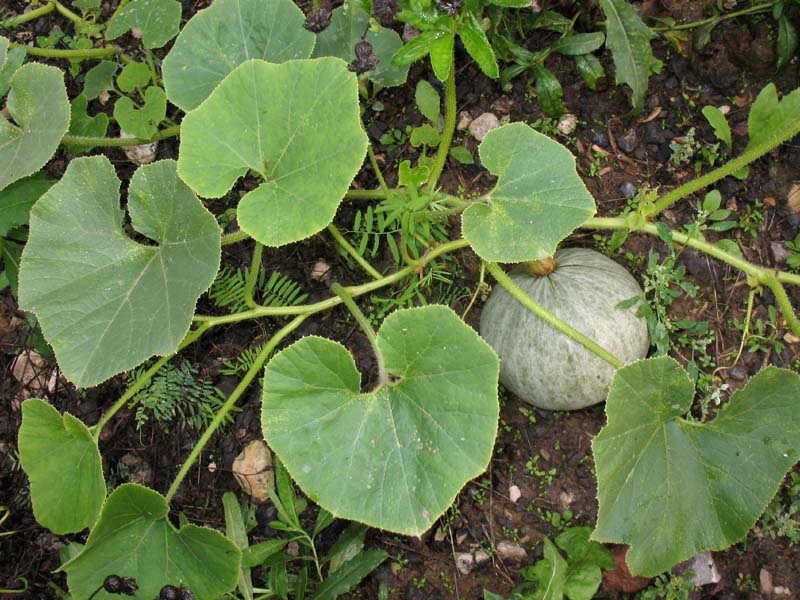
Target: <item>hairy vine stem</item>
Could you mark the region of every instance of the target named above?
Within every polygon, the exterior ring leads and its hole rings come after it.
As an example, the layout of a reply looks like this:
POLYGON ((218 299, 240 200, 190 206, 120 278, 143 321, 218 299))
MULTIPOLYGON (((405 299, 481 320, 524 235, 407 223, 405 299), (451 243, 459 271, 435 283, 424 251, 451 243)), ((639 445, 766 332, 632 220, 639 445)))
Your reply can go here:
POLYGON ((126 147, 143 145, 169 138, 178 136, 180 132, 180 125, 176 125, 160 130, 149 139, 135 138, 120 138, 94 137, 66 135, 61 139, 61 144, 97 146, 106 147, 126 147))
POLYGON ((15 16, 0 22, 0 29, 12 29, 23 24, 37 19, 55 10, 56 6, 55 1, 51 0, 48 3, 27 13, 15 16))
POLYGON ((308 315, 299 315, 272 336, 259 353, 255 360, 242 379, 223 405, 217 412, 209 425, 193 448, 189 456, 180 469, 165 496, 167 502, 170 503, 180 485, 206 445, 244 392, 255 378, 271 354, 277 346, 286 336, 297 328, 306 319, 308 315))
POLYGON ((250 268, 247 275, 244 290, 244 299, 245 303, 249 308, 253 309, 259 306, 255 301, 253 295, 260 268, 263 249, 263 244, 256 242, 253 254, 250 268))
POLYGON ((328 231, 334 239, 341 247, 349 255, 375 280, 379 280, 384 276, 376 269, 362 256, 358 252, 346 239, 335 225, 331 224, 326 227, 328 231))
POLYGON ((109 58, 113 56, 122 54, 123 50, 119 47, 114 45, 110 45, 99 48, 77 49, 68 49, 40 48, 12 42, 9 47, 16 48, 14 47, 22 48, 30 55, 48 58, 76 60, 81 59, 96 59, 109 58))
POLYGON ((457 109, 456 100, 455 67, 454 56, 451 52, 450 62, 450 66, 445 84, 445 123, 434 164, 427 183, 429 189, 434 189, 446 164, 456 125, 456 113, 457 109))

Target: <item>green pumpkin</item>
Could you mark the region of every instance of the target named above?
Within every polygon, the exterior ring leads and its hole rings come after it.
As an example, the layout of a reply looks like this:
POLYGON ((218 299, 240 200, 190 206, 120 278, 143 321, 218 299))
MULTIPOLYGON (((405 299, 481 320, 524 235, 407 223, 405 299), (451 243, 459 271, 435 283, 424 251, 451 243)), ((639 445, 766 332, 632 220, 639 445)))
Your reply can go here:
MULTIPOLYGON (((549 410, 576 410, 605 401, 615 369, 593 353, 543 321, 519 303, 502 286, 495 286, 483 310, 480 323, 480 333, 500 357, 500 382, 512 393, 532 405, 549 410)), ((650 344, 647 325, 644 319, 637 317, 635 308, 621 309, 617 305, 642 293, 640 286, 625 268, 603 255, 588 249, 570 248, 555 253, 555 270, 546 275, 532 276, 526 268, 519 268, 508 275, 535 301, 626 363, 646 357, 650 344)))

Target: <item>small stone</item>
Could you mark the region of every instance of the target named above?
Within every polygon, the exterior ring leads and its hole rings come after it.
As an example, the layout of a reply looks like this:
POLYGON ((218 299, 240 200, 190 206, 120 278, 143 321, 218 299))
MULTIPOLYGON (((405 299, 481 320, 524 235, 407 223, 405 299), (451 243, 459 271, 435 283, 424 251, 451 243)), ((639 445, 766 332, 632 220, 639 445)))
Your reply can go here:
POLYGON ((152 487, 154 479, 154 474, 152 469, 148 462, 144 459, 131 453, 127 453, 120 458, 119 463, 120 470, 127 474, 127 482, 137 484, 148 487, 152 487))
POLYGON ((475 560, 474 556, 470 553, 461 553, 455 556, 455 564, 457 569, 460 573, 464 575, 468 575, 472 570, 475 565, 475 560))
POLYGON ((730 114, 731 109, 732 108, 728 105, 725 104, 718 107, 719 111, 724 115, 726 115, 730 114))
POLYGON ((213 461, 209 463, 207 468, 210 473, 212 473, 216 472, 217 468, 218 468, 216 462, 213 462, 213 461))
POLYGON ((800 337, 797 336, 790 332, 787 332, 783 337, 783 339, 786 343, 791 344, 795 344, 800 343, 800 337))
POLYGON ((492 113, 483 113, 469 124, 469 132, 479 141, 483 141, 483 140, 488 132, 499 127, 500 125, 498 118, 492 113))
POLYGON ((435 532, 434 537, 434 541, 437 542, 441 542, 445 541, 446 537, 446 533, 445 531, 442 527, 438 527, 435 532))
POLYGON ((560 133, 564 135, 569 135, 574 132, 577 126, 577 117, 573 114, 565 114, 557 124, 557 128, 560 133))
POLYGON ((625 182, 619 186, 619 189, 624 198, 629 199, 633 198, 636 194, 637 190, 636 186, 631 182, 625 182))
POLYGON ((637 133, 635 129, 630 129, 623 134, 623 135, 616 138, 618 148, 627 154, 631 154, 637 146, 637 133))
POLYGON ((792 598, 793 597, 791 589, 787 587, 781 586, 775 586, 773 592, 775 596, 780 597, 792 598))
POLYGON ((268 489, 274 487, 274 473, 272 467, 273 463, 271 454, 265 442, 261 440, 252 440, 234 460, 232 468, 235 479, 246 493, 250 495, 256 502, 263 503, 269 500, 268 489))
POLYGON ((322 282, 329 286, 332 281, 332 266, 322 259, 319 259, 314 263, 309 276, 311 280, 322 282))
POLYGON ((663 128, 659 122, 655 121, 651 121, 645 125, 645 142, 648 144, 653 144, 660 145, 665 143, 666 137, 663 128))
POLYGON ((478 565, 485 564, 491 560, 491 556, 486 551, 481 548, 477 550, 474 554, 475 563, 478 565))
MULTIPOLYGON (((137 165, 149 164, 155 160, 158 142, 151 143, 134 146, 128 146, 123 148, 126 157, 132 162, 137 165)), ((132 139, 136 137, 121 130, 120 139, 132 139)))
POLYGON ((600 132, 594 135, 592 139, 592 143, 602 148, 608 148, 609 144, 608 135, 604 132, 600 132))
POLYGON ((527 551, 519 545, 506 540, 502 540, 496 545, 497 556, 504 560, 508 560, 520 562, 527 558, 527 551))
POLYGON ((786 241, 774 241, 770 243, 771 250, 775 264, 782 264, 795 253, 788 248, 786 241))
POLYGON ((35 394, 47 386, 50 375, 48 371, 48 363, 37 351, 30 349, 22 352, 15 358, 12 367, 12 376, 24 387, 28 387, 30 391, 35 394))
POLYGON ((800 214, 800 184, 795 184, 791 186, 791 187, 787 195, 787 206, 790 213, 796 214, 800 214))
POLYGON ((691 581, 695 586, 702 586, 717 583, 721 580, 721 576, 717 568, 713 557, 709 551, 703 551, 692 558, 680 563, 674 568, 674 572, 681 574, 689 572, 693 573, 691 581))
POLYGON ((467 129, 473 120, 470 114, 466 111, 459 112, 458 122, 456 128, 459 131, 463 131, 467 129))
POLYGON ((772 576, 770 572, 762 568, 759 573, 760 590, 763 594, 767 595, 771 595, 773 593, 774 589, 772 581, 772 576))
POLYGON ((509 498, 512 503, 516 503, 520 498, 522 494, 518 486, 513 485, 509 487, 509 498))

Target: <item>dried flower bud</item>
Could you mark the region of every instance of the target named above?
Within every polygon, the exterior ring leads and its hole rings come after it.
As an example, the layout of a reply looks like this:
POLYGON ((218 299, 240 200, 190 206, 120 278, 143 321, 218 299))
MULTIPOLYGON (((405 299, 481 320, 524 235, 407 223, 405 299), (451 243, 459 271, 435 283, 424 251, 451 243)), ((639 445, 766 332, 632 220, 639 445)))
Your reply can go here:
POLYGON ((374 55, 372 46, 369 42, 361 41, 356 44, 355 49, 356 58, 348 66, 349 70, 358 74, 361 74, 375 69, 379 59, 374 55))
POLYGON ((102 588, 107 592, 111 594, 122 594, 130 596, 134 596, 138 589, 138 585, 134 577, 123 577, 116 575, 109 575, 104 580, 102 588))
POLYGON ((323 1, 318 8, 310 11, 306 17, 304 24, 306 29, 315 33, 319 33, 328 27, 331 21, 332 15, 332 10, 328 1, 323 1))
POLYGON ((439 9, 448 15, 452 16, 456 15, 456 14, 463 5, 463 0, 441 0, 438 5, 439 9))
POLYGON ((399 7, 396 0, 373 0, 372 5, 372 15, 380 22, 382 26, 389 26, 393 21, 395 16, 399 11, 399 7))

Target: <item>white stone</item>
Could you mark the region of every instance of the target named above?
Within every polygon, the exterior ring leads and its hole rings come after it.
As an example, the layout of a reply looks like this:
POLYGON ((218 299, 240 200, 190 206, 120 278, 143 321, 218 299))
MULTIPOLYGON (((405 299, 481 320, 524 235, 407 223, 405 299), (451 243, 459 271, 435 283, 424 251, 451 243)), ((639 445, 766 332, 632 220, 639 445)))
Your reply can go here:
POLYGON ((509 488, 509 498, 511 502, 516 503, 521 497, 521 492, 518 486, 512 484, 509 488))
POLYGON ((471 122, 469 125, 469 132, 479 141, 483 141, 483 140, 488 132, 499 127, 500 123, 497 117, 493 114, 488 112, 482 114, 471 122))

